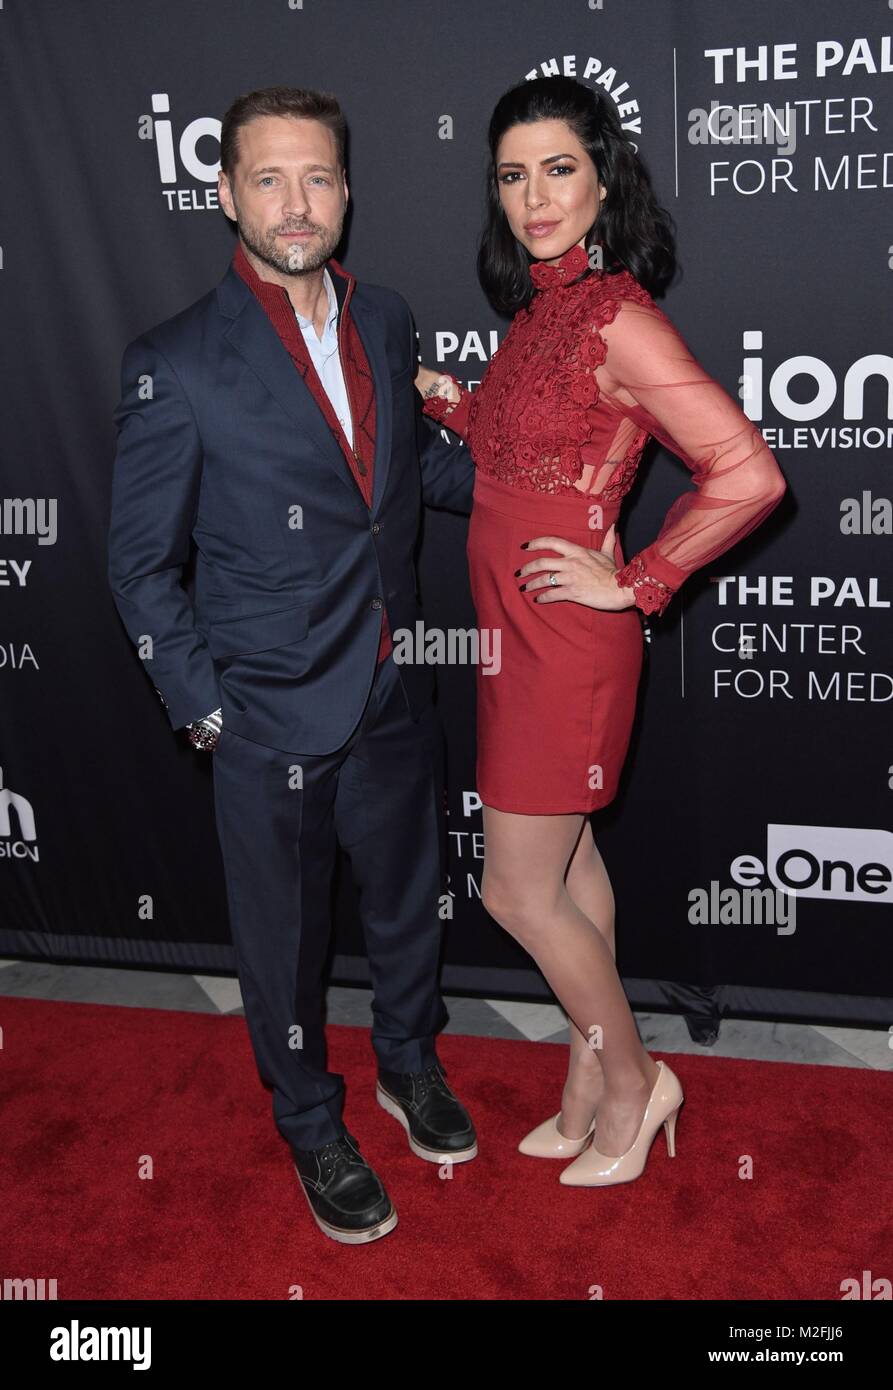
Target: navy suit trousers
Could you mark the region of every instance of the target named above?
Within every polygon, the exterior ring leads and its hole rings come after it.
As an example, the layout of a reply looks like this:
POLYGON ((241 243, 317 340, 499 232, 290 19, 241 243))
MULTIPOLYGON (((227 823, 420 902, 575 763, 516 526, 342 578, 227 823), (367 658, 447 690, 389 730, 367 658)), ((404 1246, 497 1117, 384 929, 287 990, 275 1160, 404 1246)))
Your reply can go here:
POLYGON ((433 703, 413 722, 391 653, 377 667, 365 709, 352 735, 340 749, 328 754, 296 756, 255 742, 224 728, 213 758, 215 813, 224 866, 230 921, 247 1024, 261 1079, 272 1090, 273 1116, 280 1134, 294 1147, 312 1149, 343 1135, 344 1078, 327 1070, 324 1028, 325 965, 331 934, 331 891, 337 839, 349 858, 356 886, 373 990, 372 1044, 380 1067, 397 1072, 421 1070, 437 1061, 433 1039, 447 1020, 438 985, 441 942, 440 896, 447 891, 443 811, 444 768, 442 724, 433 703))

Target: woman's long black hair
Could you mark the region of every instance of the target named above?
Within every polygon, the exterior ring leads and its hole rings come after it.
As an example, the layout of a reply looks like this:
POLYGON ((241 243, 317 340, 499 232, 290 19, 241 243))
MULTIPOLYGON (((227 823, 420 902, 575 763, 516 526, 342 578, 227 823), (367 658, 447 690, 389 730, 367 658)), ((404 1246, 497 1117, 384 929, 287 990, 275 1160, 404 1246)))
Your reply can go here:
MULTIPOLYGON (((587 251, 595 241, 603 247, 602 267, 609 275, 626 268, 653 297, 664 292, 676 272, 675 227, 670 214, 658 204, 646 168, 631 147, 620 124, 613 101, 603 93, 569 77, 555 76, 525 80, 503 94, 492 113, 488 129, 487 212, 477 258, 478 277, 490 302, 497 312, 511 314, 528 305, 533 292, 529 269, 532 258, 513 234, 501 205, 496 170, 496 153, 501 136, 513 125, 551 118, 567 123, 595 165, 599 179, 607 191, 600 213, 584 241, 587 251)), ((587 268, 581 279, 593 273, 587 268)))

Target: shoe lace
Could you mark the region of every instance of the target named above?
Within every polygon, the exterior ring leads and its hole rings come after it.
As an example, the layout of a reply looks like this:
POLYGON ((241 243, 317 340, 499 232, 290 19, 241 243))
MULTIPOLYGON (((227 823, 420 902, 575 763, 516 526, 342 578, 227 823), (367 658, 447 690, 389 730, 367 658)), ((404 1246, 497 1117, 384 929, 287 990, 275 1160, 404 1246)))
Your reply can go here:
POLYGON ((415 1074, 414 1078, 416 1099, 421 1099, 430 1091, 437 1091, 448 1095, 452 1095, 446 1083, 442 1072, 439 1066, 435 1064, 420 1072, 415 1074))
POLYGON ((318 1153, 318 1161, 321 1174, 331 1176, 339 1164, 346 1164, 356 1166, 364 1166, 364 1162, 349 1139, 345 1135, 323 1146, 318 1153))

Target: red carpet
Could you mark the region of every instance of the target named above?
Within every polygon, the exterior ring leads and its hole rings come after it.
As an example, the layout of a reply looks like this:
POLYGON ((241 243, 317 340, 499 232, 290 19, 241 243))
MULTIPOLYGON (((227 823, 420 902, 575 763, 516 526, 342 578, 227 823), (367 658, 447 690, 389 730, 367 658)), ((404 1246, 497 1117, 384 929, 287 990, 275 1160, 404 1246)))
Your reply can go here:
POLYGON ((587 1299, 596 1285, 608 1299, 838 1299, 843 1278, 888 1274, 893 1249, 889 1170, 890 1076, 873 1070, 668 1056, 687 1094, 677 1125, 677 1158, 669 1159, 661 1130, 640 1180, 602 1190, 561 1188, 561 1163, 526 1158, 514 1150, 519 1137, 558 1108, 566 1049, 552 1045, 441 1036, 438 1053, 479 1128, 480 1155, 443 1181, 436 1167, 411 1156, 403 1130, 374 1103, 374 1059, 365 1030, 331 1027, 329 1064, 348 1081, 346 1119, 399 1209, 399 1226, 369 1247, 342 1247, 316 1229, 256 1071, 242 1018, 1 998, 0 1092, 2 1096, 0 1278, 57 1278, 59 1298, 287 1299, 296 1284, 307 1299, 587 1299), (138 1170, 142 1155, 151 1156, 155 1177, 140 1181, 138 1170), (738 1176, 745 1156, 753 1158, 753 1180, 738 1176))

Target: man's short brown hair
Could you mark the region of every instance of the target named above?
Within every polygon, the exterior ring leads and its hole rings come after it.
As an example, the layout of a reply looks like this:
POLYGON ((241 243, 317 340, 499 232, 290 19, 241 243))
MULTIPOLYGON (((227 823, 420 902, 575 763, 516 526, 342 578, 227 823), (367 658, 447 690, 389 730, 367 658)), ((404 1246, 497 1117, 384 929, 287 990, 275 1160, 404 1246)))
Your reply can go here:
POLYGON ((252 119, 263 116, 284 116, 317 120, 329 128, 335 137, 338 164, 341 174, 345 168, 346 119, 334 94, 308 89, 277 86, 251 92, 237 98, 226 112, 222 122, 220 145, 220 161, 223 172, 232 180, 239 155, 238 142, 238 130, 252 119))

